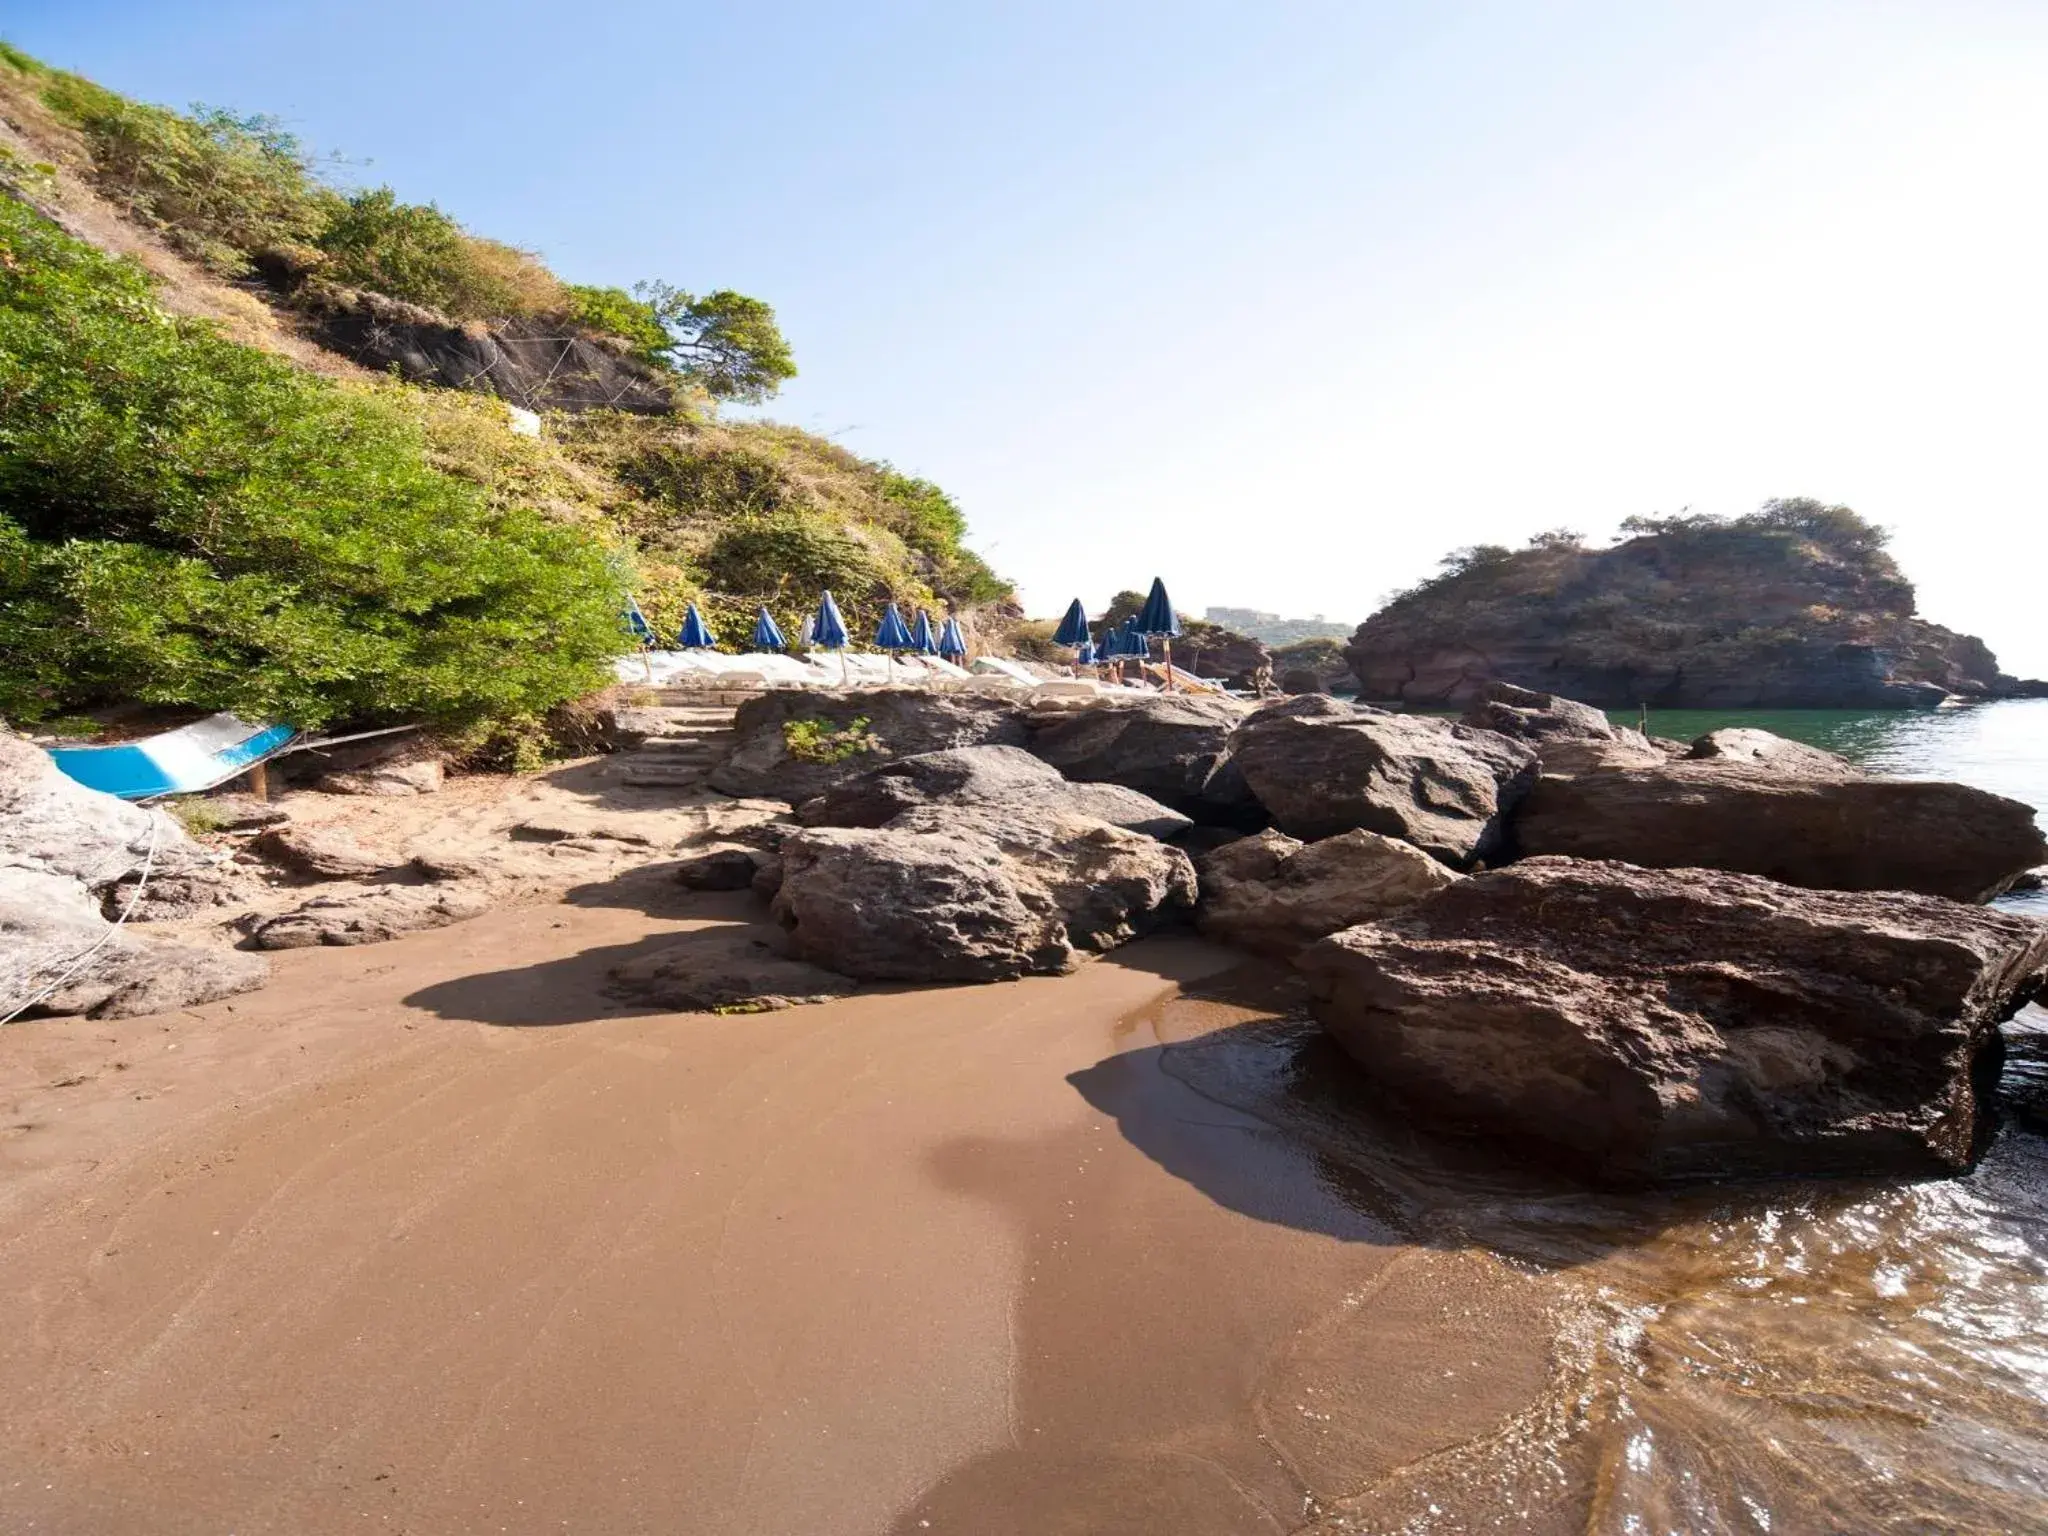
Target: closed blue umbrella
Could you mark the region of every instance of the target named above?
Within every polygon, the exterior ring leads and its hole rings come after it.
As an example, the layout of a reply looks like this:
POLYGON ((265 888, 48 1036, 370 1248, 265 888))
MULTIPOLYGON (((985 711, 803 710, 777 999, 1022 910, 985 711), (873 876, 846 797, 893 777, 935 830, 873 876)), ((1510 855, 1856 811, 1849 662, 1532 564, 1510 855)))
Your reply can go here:
POLYGON ((1161 580, 1155 577, 1147 599, 1135 619, 1138 631, 1149 636, 1176 637, 1183 632, 1161 580))
POLYGON ((919 609, 916 623, 913 629, 913 648, 921 655, 939 655, 939 646, 934 634, 929 614, 924 609, 919 609))
POLYGON ((1173 671, 1170 640, 1183 632, 1161 579, 1155 577, 1146 600, 1135 621, 1138 632, 1143 635, 1160 637, 1166 670, 1167 688, 1173 688, 1173 671))
POLYGON ((963 659, 969 654, 963 632, 956 618, 949 616, 943 625, 939 641, 939 653, 942 657, 963 659))
POLYGON ((1119 642, 1119 655, 1141 660, 1150 659, 1150 647, 1146 632, 1140 628, 1137 617, 1126 621, 1119 642))
POLYGON ((625 606, 621 616, 623 626, 636 642, 645 647, 652 646, 658 637, 631 593, 625 596, 625 606))
POLYGON ((914 641, 895 603, 891 601, 885 605, 885 610, 875 636, 875 645, 889 653, 887 663, 888 675, 893 683, 893 663, 895 654, 913 647, 914 641))
POLYGON ((1091 639, 1084 639, 1078 647, 1076 655, 1076 664, 1082 666, 1090 666, 1095 664, 1097 657, 1095 647, 1091 639))
POLYGON ((1120 654, 1120 632, 1114 624, 1105 626, 1102 638, 1096 648, 1095 653, 1098 661, 1105 662, 1116 660, 1120 654))
POLYGON ((1054 643, 1063 646, 1079 646, 1089 640, 1088 623, 1081 601, 1077 598, 1072 601, 1053 637, 1054 643))
POLYGON ((885 611, 877 630, 874 643, 878 648, 893 652, 914 649, 915 642, 896 605, 892 600, 885 607, 885 611))
POLYGON ((823 592, 819 608, 807 621, 807 642, 822 649, 840 651, 842 659, 842 686, 848 681, 844 652, 849 638, 842 615, 829 589, 823 592))
POLYGON ((845 650, 849 638, 843 617, 830 591, 826 589, 812 621, 810 639, 813 644, 824 650, 845 650))
POLYGON ((765 604, 758 607, 756 624, 753 635, 753 649, 758 652, 778 652, 785 648, 787 642, 765 604))
POLYGON ((687 604, 685 619, 678 634, 677 642, 680 647, 687 649, 714 649, 718 641, 705 624, 694 602, 687 604))

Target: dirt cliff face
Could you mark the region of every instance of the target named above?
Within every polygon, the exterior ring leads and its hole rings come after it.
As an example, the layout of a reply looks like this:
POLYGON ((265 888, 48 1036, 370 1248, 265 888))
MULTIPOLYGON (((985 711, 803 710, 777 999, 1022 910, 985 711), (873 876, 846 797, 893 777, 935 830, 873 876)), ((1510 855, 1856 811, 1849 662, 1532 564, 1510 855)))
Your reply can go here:
POLYGON ((1463 706, 1496 679, 1613 708, 1926 707, 1948 696, 2005 697, 2040 687, 2003 675, 1985 643, 1915 617, 1913 588, 1882 549, 1883 535, 1844 509, 1776 502, 1752 517, 1725 522, 1702 518, 1669 519, 1606 550, 1554 538, 1522 550, 1479 549, 1446 561, 1446 573, 1398 597, 1359 627, 1345 651, 1364 697, 1425 706, 1463 706))

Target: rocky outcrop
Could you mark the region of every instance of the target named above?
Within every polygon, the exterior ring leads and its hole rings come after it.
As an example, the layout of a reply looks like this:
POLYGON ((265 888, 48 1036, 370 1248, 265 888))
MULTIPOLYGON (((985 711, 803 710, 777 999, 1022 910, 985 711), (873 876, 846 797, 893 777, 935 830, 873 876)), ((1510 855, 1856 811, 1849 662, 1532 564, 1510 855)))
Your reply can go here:
POLYGON ((323 878, 361 878, 378 874, 391 866, 392 861, 342 830, 287 823, 264 830, 251 841, 251 850, 262 858, 296 875, 323 878))
POLYGON ((1695 867, 1743 872, 1803 887, 1856 891, 1915 891, 1967 902, 1987 901, 2048 855, 2030 806, 1963 785, 1804 772, 1723 760, 1700 760, 1542 779, 1514 816, 1513 844, 1521 854, 1616 860, 1657 868, 1695 867))
POLYGON ((1186 821, 1131 790, 1109 785, 1072 785, 1030 755, 1005 748, 970 748, 905 759, 805 804, 800 814, 812 827, 781 839, 777 866, 756 871, 756 888, 774 887, 773 909, 799 956, 858 979, 977 980, 1065 970, 1079 950, 1108 950, 1194 903, 1196 879, 1187 855, 1134 828, 1178 831, 1186 821))
POLYGON ((384 942, 405 934, 444 926, 480 915, 492 904, 483 892, 457 884, 439 883, 425 886, 387 884, 356 887, 315 896, 291 910, 258 922, 250 935, 256 949, 279 950, 321 946, 353 946, 384 942))
POLYGON ((74 782, 36 745, 0 730, 0 1015, 10 1012, 57 982, 59 987, 30 1011, 114 1017, 166 1011, 260 987, 269 973, 263 960, 221 948, 163 941, 137 933, 136 924, 217 904, 234 881, 163 811, 134 806, 74 782), (125 913, 130 921, 118 927, 108 919, 125 913))
POLYGON ((826 1001, 855 988, 850 978, 783 955, 752 930, 710 929, 687 934, 649 954, 612 969, 605 991, 612 997, 653 1008, 713 1012, 763 1012, 826 1001))
POLYGON ((207 877, 214 863, 173 818, 162 810, 134 805, 78 783, 60 771, 48 754, 32 743, 0 729, 0 866, 58 875, 76 881, 97 898, 124 879, 133 879, 148 862, 153 876, 207 877))
POLYGON ((1229 761, 1230 737, 1250 711, 1243 703, 1224 697, 1178 693, 1100 702, 1037 729, 1028 749, 1072 780, 1122 785, 1203 821, 1243 819, 1258 809, 1248 786, 1229 761))
POLYGON ((1119 783, 1070 782, 1056 769, 1024 749, 1004 746, 979 746, 927 753, 898 759, 841 784, 797 808, 798 821, 810 826, 881 827, 908 811, 944 805, 951 808, 996 807, 1013 819, 1064 816, 1091 818, 1156 838, 1171 838, 1191 826, 1190 819, 1119 783))
POLYGON ((1642 525, 1638 536, 1599 550, 1569 538, 1546 537, 1524 549, 1480 548, 1453 558, 1445 573, 1397 598, 1358 627, 1346 651, 1363 697, 1425 707, 1463 706, 1497 680, 1614 708, 1915 708, 1951 697, 2013 697, 2031 686, 2003 674, 1984 642, 1914 617, 1914 589, 1883 549, 1883 535, 1844 508, 1783 501, 1733 521, 1688 516, 1642 525))
POLYGON ((1028 742, 1024 708, 1013 701, 968 694, 943 694, 903 689, 825 695, 795 690, 765 694, 742 705, 734 716, 734 747, 709 775, 709 784, 723 793, 801 803, 896 758, 960 747, 990 745, 1023 746, 1028 742))
POLYGON ((762 850, 738 845, 710 849, 693 855, 680 862, 674 876, 685 888, 700 891, 728 891, 749 889, 762 865, 775 856, 762 850))
MULTIPOLYGON (((622 342, 588 333, 559 318, 501 321, 488 326, 460 324, 433 310, 376 294, 312 281, 292 289, 292 303, 320 344, 380 374, 395 370, 409 382, 489 393, 530 411, 612 409, 645 414, 668 414, 676 408, 673 387, 658 371, 632 357, 622 342)), ((272 280, 291 288, 291 274, 272 271, 272 280)))
POLYGON ((54 984, 57 988, 27 1010, 33 1014, 82 1014, 105 1018, 152 1014, 193 1006, 261 987, 270 971, 262 958, 227 949, 159 940, 110 923, 86 884, 63 874, 13 866, 0 868, 0 1016, 29 1003, 54 984))
POLYGON ((1688 759, 1728 763, 1808 776, 1837 777, 1860 776, 1861 771, 1841 756, 1758 729, 1746 728, 1725 728, 1704 734, 1692 743, 1687 753, 1688 759))
POLYGON ((1257 639, 1204 621, 1184 621, 1184 634, 1171 640, 1174 667, 1200 678, 1219 680, 1234 688, 1251 689, 1262 674, 1270 677, 1274 657, 1266 645, 1257 639))
POLYGON ((992 840, 970 834, 822 828, 794 834, 781 846, 782 878, 773 909, 798 956, 844 975, 870 980, 985 981, 1067 970, 1076 958, 1059 906, 1043 885, 1009 861, 992 840))
POLYGON ((1395 917, 1337 933, 1301 955, 1323 1025, 1377 1082, 1430 1111, 1552 1152, 1596 1176, 1624 1181, 1717 1178, 1747 1174, 1950 1173, 1967 1165, 1980 1124, 1971 1073, 1999 1025, 2041 987, 2048 972, 2048 925, 1931 897, 1807 891, 1744 875, 1543 858, 1455 883, 1395 917))
POLYGON ((1358 829, 1308 844, 1271 829, 1234 841, 1203 856, 1197 863, 1200 897, 1195 923, 1206 935, 1243 948, 1286 954, 1339 930, 1393 914, 1460 878, 1417 847, 1358 829))
POLYGON ((1406 840, 1456 868, 1493 858, 1503 846, 1503 820, 1537 776, 1537 757, 1527 746, 1491 732, 1432 718, 1364 710, 1327 696, 1303 695, 1266 706, 1250 716, 1232 737, 1232 762, 1280 830, 1311 841, 1359 828, 1406 840))
POLYGON ((1496 681, 1486 686, 1466 711, 1462 723, 1476 729, 1491 730, 1524 743, 1538 754, 1543 773, 1572 774, 1607 767, 1661 765, 1668 757, 1639 731, 1613 725, 1604 712, 1577 701, 1496 681))

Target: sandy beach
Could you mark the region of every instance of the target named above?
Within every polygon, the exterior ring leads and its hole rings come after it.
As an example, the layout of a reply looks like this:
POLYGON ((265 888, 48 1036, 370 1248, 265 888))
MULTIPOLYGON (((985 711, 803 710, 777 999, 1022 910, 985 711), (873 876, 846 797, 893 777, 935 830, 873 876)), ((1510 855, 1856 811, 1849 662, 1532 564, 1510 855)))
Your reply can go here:
POLYGON ((1412 1246, 1299 1142, 1163 1070, 1168 1044, 1245 1027, 1261 1008, 1193 996, 1237 961, 1190 939, 1152 939, 1067 976, 972 988, 872 992, 820 1007, 749 1016, 646 1014, 603 999, 607 967, 683 928, 745 916, 743 898, 684 896, 652 877, 607 887, 615 906, 528 906, 380 947, 287 953, 267 991, 180 1014, 108 1023, 54 1018, 0 1031, 0 1203, 13 1324, 0 1339, 0 1500, 9 1532, 406 1532, 1280 1532, 1305 1527, 1451 1446, 1491 1433, 1542 1394, 1549 1366, 1542 1291, 1488 1256, 1412 1246))

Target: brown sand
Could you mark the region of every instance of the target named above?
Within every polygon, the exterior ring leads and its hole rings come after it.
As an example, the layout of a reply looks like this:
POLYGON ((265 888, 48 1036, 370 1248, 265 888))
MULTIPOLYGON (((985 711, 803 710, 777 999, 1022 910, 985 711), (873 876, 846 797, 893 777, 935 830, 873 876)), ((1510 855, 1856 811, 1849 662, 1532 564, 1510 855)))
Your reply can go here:
POLYGON ((1490 1431, 1544 1389, 1546 1335, 1532 1293, 1492 1259, 1408 1246, 1272 1127, 1200 1096, 1162 1069, 1162 1037, 1228 1026, 1244 1012, 1170 1001, 1177 983, 1218 973, 1230 957, 1189 940, 1149 940, 1070 977, 979 988, 865 994, 826 1006, 742 1018, 633 1013, 601 999, 606 968, 687 925, 747 913, 743 898, 672 898, 646 883, 639 905, 525 907, 376 948, 286 953, 268 991, 160 1019, 32 1022, 0 1031, 0 1244, 9 1324, 0 1337, 0 1529, 10 1533, 623 1532, 1275 1532, 1296 1529, 1432 1453, 1490 1431))

